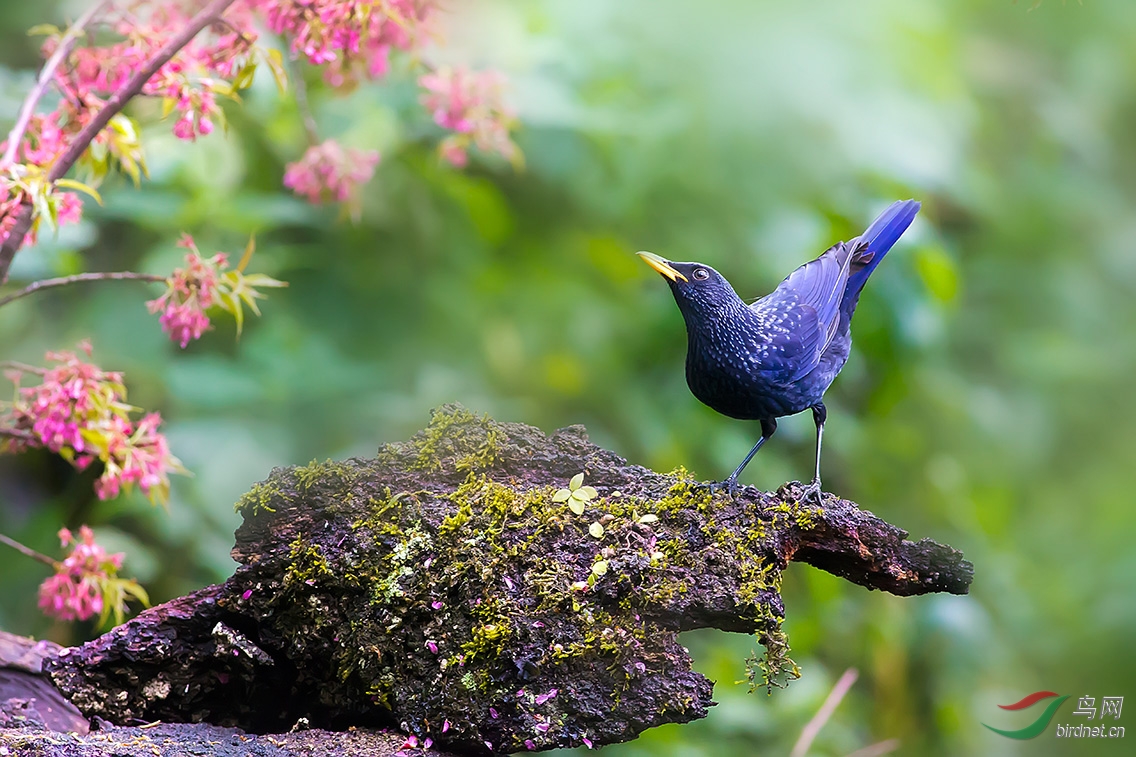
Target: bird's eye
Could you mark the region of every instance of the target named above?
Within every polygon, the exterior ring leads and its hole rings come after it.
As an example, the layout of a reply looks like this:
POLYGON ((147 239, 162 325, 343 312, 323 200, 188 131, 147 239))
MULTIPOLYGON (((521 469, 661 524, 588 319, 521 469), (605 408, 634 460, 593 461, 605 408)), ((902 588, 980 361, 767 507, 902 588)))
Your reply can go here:
POLYGON ((694 279, 700 281, 706 281, 709 277, 709 272, 704 268, 698 268, 694 270, 692 275, 694 279))

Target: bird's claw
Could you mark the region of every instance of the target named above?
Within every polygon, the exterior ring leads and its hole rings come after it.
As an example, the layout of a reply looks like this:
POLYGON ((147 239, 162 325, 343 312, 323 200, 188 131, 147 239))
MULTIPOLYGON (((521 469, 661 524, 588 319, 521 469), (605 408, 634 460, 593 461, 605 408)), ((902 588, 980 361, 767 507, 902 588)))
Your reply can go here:
POLYGON ((822 503, 822 495, 821 484, 819 480, 815 480, 803 488, 800 498, 801 503, 811 500, 819 507, 822 503))
POLYGON ((715 482, 708 484, 708 489, 711 494, 716 493, 720 491, 725 490, 728 495, 732 497, 738 492, 738 485, 736 479, 732 478, 729 478, 721 482, 715 482))

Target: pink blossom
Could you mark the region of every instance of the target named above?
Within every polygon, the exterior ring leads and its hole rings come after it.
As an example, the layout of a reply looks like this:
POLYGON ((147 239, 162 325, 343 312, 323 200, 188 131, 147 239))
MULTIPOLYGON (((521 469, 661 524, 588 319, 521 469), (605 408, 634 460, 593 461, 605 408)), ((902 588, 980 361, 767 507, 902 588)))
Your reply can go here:
POLYGON ((334 140, 329 139, 318 145, 310 147, 300 160, 287 166, 283 184, 298 194, 317 204, 328 200, 357 202, 360 186, 370 180, 379 159, 379 152, 342 147, 334 140))
POLYGON ((494 71, 473 72, 461 67, 443 66, 419 78, 419 84, 425 91, 421 100, 439 126, 454 133, 443 141, 439 149, 443 158, 455 166, 464 166, 467 161, 467 150, 472 145, 485 152, 496 153, 512 161, 520 160, 520 152, 511 139, 509 133, 515 119, 513 112, 504 105, 502 93, 504 80, 502 75, 494 71))
MULTIPOLYGON (((16 400, 0 419, 0 425, 30 433, 34 441, 7 441, 9 448, 42 446, 65 457, 81 470, 95 460, 104 462, 104 471, 94 486, 99 499, 112 499, 123 489, 136 485, 153 498, 164 498, 169 486, 168 473, 181 470, 180 462, 171 454, 165 438, 158 430, 161 418, 154 412, 134 424, 129 418, 130 406, 125 403, 125 390, 120 372, 103 372, 97 366, 82 361, 73 352, 49 352, 46 359, 57 364, 46 370, 38 386, 17 388, 16 400)), ((91 345, 84 343, 80 346, 89 355, 91 345)))
POLYGON ((176 269, 167 281, 167 291, 161 296, 146 303, 151 313, 162 313, 159 320, 164 332, 183 349, 187 347, 189 342, 199 339, 210 326, 210 319, 204 312, 218 301, 221 272, 228 266, 227 257, 224 253, 218 253, 210 258, 203 258, 190 235, 183 235, 178 245, 191 250, 186 256, 186 267, 176 269))
POLYGON ((58 125, 63 113, 55 112, 44 115, 40 114, 33 115, 24 138, 17 153, 18 157, 22 153, 23 161, 38 166, 45 166, 49 164, 66 149, 68 134, 58 125))
POLYGON ((58 199, 57 215, 59 224, 78 223, 82 215, 83 201, 79 194, 72 192, 59 192, 58 199))
POLYGON ((189 116, 184 116, 175 123, 173 130, 175 136, 180 139, 185 140, 192 140, 195 136, 194 125, 192 120, 189 116))
POLYGON ((110 499, 117 495, 122 488, 137 484, 145 494, 153 490, 166 490, 170 486, 167 473, 172 456, 165 438, 157 429, 161 422, 159 414, 151 413, 141 419, 131 434, 129 424, 122 423, 119 434, 110 437, 108 445, 109 453, 104 472, 95 485, 96 492, 101 499, 110 499))
POLYGON ((95 543, 93 532, 85 525, 80 528, 80 537, 77 541, 67 528, 60 529, 59 536, 62 546, 73 546, 71 553, 57 567, 57 572, 42 583, 39 590, 39 606, 44 613, 61 620, 85 620, 103 611, 104 603, 102 588, 106 581, 114 576, 121 567, 124 555, 120 552, 109 556, 102 547, 95 543))
POLYGON ((325 79, 334 87, 352 86, 364 77, 377 78, 386 74, 390 49, 408 50, 426 37, 433 12, 434 3, 427 0, 387 0, 383 3, 361 3, 350 0, 247 0, 248 5, 262 14, 270 30, 289 39, 292 55, 304 57, 311 65, 326 66, 325 79))
POLYGON ((457 168, 464 168, 468 163, 468 154, 465 146, 462 145, 460 141, 452 137, 447 137, 439 144, 439 150, 441 157, 452 165, 457 168))
MULTIPOLYGON (((103 99, 124 85, 172 37, 183 29, 197 9, 194 3, 184 2, 153 3, 136 0, 119 4, 103 13, 102 22, 120 37, 116 42, 99 46, 78 46, 69 55, 69 66, 60 67, 55 82, 75 102, 96 108, 103 99)), ((164 98, 179 114, 174 129, 178 138, 193 140, 198 134, 208 135, 214 127, 210 118, 218 112, 214 91, 225 87, 218 81, 232 78, 247 64, 258 36, 253 16, 243 2, 228 9, 225 27, 217 27, 194 38, 157 71, 143 86, 144 95, 164 98)), ((59 40, 50 38, 44 44, 43 53, 50 56, 59 40)))
POLYGON ((190 341, 200 339, 210 325, 210 320, 197 304, 169 302, 166 306, 159 319, 160 324, 165 332, 184 349, 190 341))
MULTIPOLYGON (((19 208, 24 198, 23 191, 10 185, 4 177, 0 175, 0 245, 6 240, 17 219, 19 208)), ((75 193, 55 190, 48 194, 48 203, 55 203, 56 219, 59 224, 76 223, 80 220, 83 206, 82 198, 75 193)), ((34 225, 25 236, 24 244, 34 244, 37 238, 37 227, 34 225)))

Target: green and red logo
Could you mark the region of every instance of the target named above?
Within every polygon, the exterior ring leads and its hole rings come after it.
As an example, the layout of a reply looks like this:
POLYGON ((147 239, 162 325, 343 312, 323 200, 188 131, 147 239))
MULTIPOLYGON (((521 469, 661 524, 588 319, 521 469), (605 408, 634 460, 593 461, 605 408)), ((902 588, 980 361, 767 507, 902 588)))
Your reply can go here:
POLYGON ((1004 730, 982 723, 985 727, 994 732, 1005 737, 1018 740, 1023 740, 1035 738, 1047 728, 1057 711, 1069 695, 1062 696, 1050 691, 1039 691, 1028 695, 1016 703, 1007 705, 998 705, 1001 709, 1015 711, 1023 710, 1031 707, 1039 702, 1056 697, 1045 709, 1032 724, 1017 730, 1004 730))

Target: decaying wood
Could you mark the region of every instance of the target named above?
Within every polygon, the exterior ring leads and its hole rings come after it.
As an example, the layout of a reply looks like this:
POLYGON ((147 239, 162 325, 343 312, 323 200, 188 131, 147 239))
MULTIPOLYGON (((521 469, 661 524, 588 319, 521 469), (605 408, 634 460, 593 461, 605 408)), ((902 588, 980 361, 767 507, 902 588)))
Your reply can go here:
POLYGON ((76 707, 61 694, 42 673, 42 660, 57 653, 62 647, 49 641, 38 641, 0 631, 0 729, 24 726, 62 732, 88 733, 89 724, 76 707))
MULTIPOLYGON (((337 732, 315 729, 279 734, 249 734, 238 729, 206 724, 158 723, 144 727, 120 727, 108 724, 85 735, 30 728, 12 729, 0 727, 0 754, 16 757, 408 757, 412 750, 403 749, 407 738, 402 734, 361 729, 337 732)), ((428 749, 414 748, 412 757, 453 757, 448 753, 428 749)))
POLYGON ((967 591, 974 569, 957 551, 928 540, 909 542, 906 533, 846 501, 828 495, 820 507, 800 503, 796 483, 769 494, 746 486, 735 498, 711 493, 681 472, 661 476, 589 443, 580 426, 547 435, 530 426, 498 423, 449 406, 436 412, 430 427, 405 443, 388 445, 375 457, 275 470, 238 503, 244 518, 232 555, 242 564, 228 581, 156 607, 88 644, 58 653, 45 664, 55 684, 84 714, 124 725, 148 721, 209 723, 263 734, 287 732, 300 717, 315 727, 339 731, 349 727, 394 729, 460 753, 498 753, 629 740, 648 727, 703 717, 711 704, 712 683, 695 671, 676 634, 703 626, 756 634, 767 652, 753 667, 756 682, 775 684, 794 673, 781 623, 780 575, 790 560, 806 562, 870 588, 902 595, 967 591), (554 494, 583 472, 584 483, 566 503, 554 494))

